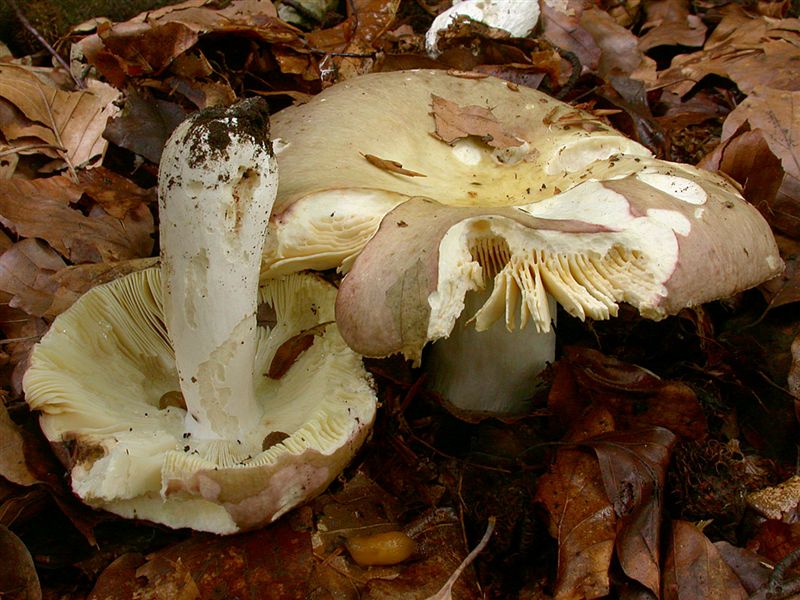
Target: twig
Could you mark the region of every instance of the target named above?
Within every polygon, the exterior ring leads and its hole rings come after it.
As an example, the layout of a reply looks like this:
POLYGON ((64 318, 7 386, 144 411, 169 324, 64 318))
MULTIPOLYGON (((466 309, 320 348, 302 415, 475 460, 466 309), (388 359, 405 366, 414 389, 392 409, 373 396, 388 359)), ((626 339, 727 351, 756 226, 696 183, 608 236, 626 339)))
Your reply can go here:
POLYGON ((767 600, 787 600, 797 595, 800 590, 800 577, 795 577, 786 581, 785 579, 787 570, 794 566, 800 559, 800 547, 793 550, 777 563, 774 568, 767 584, 765 594, 762 587, 750 596, 751 599, 760 598, 764 598, 767 600))
POLYGON ((31 144, 9 148, 4 150, 0 150, 0 157, 19 153, 23 151, 34 149, 47 148, 54 149, 61 152, 66 151, 62 146, 44 143, 39 144, 31 144))
POLYGON ((28 30, 36 39, 53 57, 56 61, 70 76, 79 89, 86 89, 85 83, 74 75, 68 65, 60 55, 38 31, 30 22, 24 14, 15 0, 6 0, 14 12, 17 18, 26 30, 28 30))

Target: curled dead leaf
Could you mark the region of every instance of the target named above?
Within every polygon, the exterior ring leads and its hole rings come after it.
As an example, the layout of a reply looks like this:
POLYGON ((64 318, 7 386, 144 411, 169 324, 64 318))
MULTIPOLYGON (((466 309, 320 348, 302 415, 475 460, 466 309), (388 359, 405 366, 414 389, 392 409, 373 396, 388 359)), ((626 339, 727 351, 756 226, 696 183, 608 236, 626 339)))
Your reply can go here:
POLYGON ((0 597, 11 600, 41 600, 42 592, 31 555, 23 543, 17 536, 4 526, 0 525, 0 565, 0 597))
POLYGON ((402 175, 412 177, 426 177, 425 174, 403 168, 402 164, 400 162, 388 159, 383 159, 370 154, 362 154, 363 157, 371 164, 383 170, 402 175))
POLYGON ((434 137, 449 144, 470 136, 478 137, 492 147, 501 149, 521 146, 525 142, 507 131, 488 108, 474 105, 462 106, 436 95, 432 95, 432 114, 434 118, 435 128, 434 137))
POLYGON ((718 550, 704 534, 694 524, 684 521, 674 521, 666 553, 663 577, 664 581, 662 596, 663 600, 695 600, 699 598, 710 600, 745 600, 749 596, 732 570, 723 559, 718 550))

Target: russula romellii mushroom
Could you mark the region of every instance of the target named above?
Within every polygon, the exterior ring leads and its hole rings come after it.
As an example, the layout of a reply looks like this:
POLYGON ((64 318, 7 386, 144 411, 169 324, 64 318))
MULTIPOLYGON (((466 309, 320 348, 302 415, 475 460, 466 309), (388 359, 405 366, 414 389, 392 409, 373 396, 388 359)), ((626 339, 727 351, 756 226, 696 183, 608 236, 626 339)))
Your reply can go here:
POLYGON ((722 177, 692 167, 655 159, 648 150, 592 116, 536 91, 493 78, 458 77, 442 71, 403 71, 365 75, 331 87, 307 103, 275 114, 273 132, 280 141, 278 160, 282 175, 264 258, 268 274, 307 268, 345 270, 337 301, 337 322, 348 345, 366 356, 384 356, 399 352, 418 362, 427 343, 438 340, 430 352, 432 385, 460 409, 518 412, 536 373, 553 357, 555 302, 577 318, 606 319, 616 314, 621 301, 633 305, 647 318, 660 319, 687 307, 730 295, 776 275, 783 267, 770 229, 758 212, 722 177))
POLYGON ((506 32, 510 37, 525 37, 531 33, 538 23, 540 12, 539 2, 535 0, 454 0, 451 7, 437 15, 426 34, 425 39, 425 45, 427 53, 434 58, 440 54, 439 39, 447 30, 451 26, 464 21, 475 21, 487 27, 506 32))
POLYGON ((294 274, 259 284, 259 263, 278 178, 270 145, 266 107, 262 101, 245 101, 227 109, 202 111, 179 126, 166 145, 160 168, 159 202, 162 252, 161 266, 133 274, 89 291, 56 321, 33 352, 23 383, 28 404, 40 413, 41 428, 68 465, 74 492, 88 504, 128 517, 138 517, 172 526, 226 533, 263 526, 323 489, 340 473, 367 435, 376 411, 376 396, 359 356, 346 347, 333 321, 336 288, 311 274, 294 274), (257 307, 269 324, 257 323, 257 307))

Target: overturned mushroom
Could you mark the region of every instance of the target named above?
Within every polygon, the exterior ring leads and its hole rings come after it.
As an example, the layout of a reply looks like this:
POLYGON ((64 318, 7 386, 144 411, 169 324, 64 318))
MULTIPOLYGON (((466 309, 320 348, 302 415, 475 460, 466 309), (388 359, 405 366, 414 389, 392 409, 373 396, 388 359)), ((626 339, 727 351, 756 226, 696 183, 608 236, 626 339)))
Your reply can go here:
POLYGON ((180 126, 167 144, 160 169, 161 267, 141 271, 91 290, 57 319, 33 353, 24 381, 27 402, 41 414, 41 427, 70 468, 73 491, 87 503, 127 517, 137 517, 169 525, 225 533, 262 526, 324 489, 342 470, 367 435, 375 413, 376 398, 359 356, 347 348, 333 323, 336 288, 311 274, 295 274, 259 285, 258 269, 277 177, 269 141, 266 105, 248 100, 227 110, 203 111, 180 126), (257 325, 257 305, 266 307, 270 326, 257 325), (307 334, 312 337, 297 351, 285 350, 307 334), (271 367, 278 361, 286 363, 277 371, 271 367))
POLYGON ((344 338, 355 351, 373 357, 399 352, 418 362, 427 343, 438 340, 429 353, 432 385, 461 409, 518 412, 537 372, 553 357, 555 303, 577 318, 606 319, 615 315, 621 302, 632 304, 647 318, 660 319, 683 308, 733 294, 780 273, 782 265, 772 234, 764 219, 723 178, 692 167, 656 160, 645 147, 619 134, 593 116, 532 90, 511 86, 499 79, 455 77, 437 70, 371 74, 331 87, 307 104, 276 114, 275 131, 283 147, 278 156, 282 178, 265 255, 265 269, 276 274, 301 268, 336 268, 346 271, 337 300, 337 320, 344 338), (384 163, 365 160, 366 156, 379 157, 384 163))

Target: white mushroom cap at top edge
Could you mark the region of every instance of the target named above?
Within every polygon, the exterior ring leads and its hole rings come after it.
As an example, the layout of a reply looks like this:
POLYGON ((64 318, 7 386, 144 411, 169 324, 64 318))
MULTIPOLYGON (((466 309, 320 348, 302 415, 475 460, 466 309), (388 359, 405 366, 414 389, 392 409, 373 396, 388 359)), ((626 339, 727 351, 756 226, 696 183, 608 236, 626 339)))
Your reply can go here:
POLYGON ((538 23, 540 12, 538 0, 455 0, 451 7, 437 16, 426 34, 425 43, 427 53, 434 58, 440 54, 438 46, 439 37, 445 32, 450 25, 460 18, 468 18, 493 28, 504 30, 514 37, 524 37, 530 34, 538 23))

